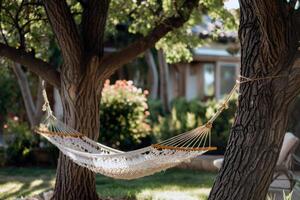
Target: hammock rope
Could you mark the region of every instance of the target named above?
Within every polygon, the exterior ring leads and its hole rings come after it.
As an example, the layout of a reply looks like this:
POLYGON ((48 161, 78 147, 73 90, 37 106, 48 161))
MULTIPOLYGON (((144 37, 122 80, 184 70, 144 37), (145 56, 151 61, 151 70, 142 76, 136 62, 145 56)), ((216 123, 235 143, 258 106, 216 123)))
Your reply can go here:
POLYGON ((101 174, 118 179, 133 179, 143 177, 175 166, 183 162, 189 161, 194 158, 208 151, 216 150, 217 148, 211 146, 211 131, 213 124, 216 119, 228 106, 229 101, 237 90, 240 84, 254 81, 280 77, 278 76, 252 79, 240 76, 240 80, 236 82, 234 86, 212 117, 204 125, 184 133, 175 136, 168 139, 141 149, 125 152, 117 150, 96 142, 90 139, 83 134, 66 125, 54 116, 50 106, 45 88, 43 80, 43 97, 45 102, 42 109, 47 113, 43 122, 34 130, 53 144, 59 148, 62 153, 69 157, 72 161, 81 166, 101 174))

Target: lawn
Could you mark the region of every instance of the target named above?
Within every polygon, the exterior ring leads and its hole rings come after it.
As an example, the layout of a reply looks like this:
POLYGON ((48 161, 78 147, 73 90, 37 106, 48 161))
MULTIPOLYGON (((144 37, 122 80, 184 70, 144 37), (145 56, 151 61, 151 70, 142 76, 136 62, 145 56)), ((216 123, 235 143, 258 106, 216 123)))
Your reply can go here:
MULTIPOLYGON (((103 198, 126 199, 136 199, 147 200, 151 199, 160 200, 170 199, 175 200, 202 200, 206 199, 214 180, 216 174, 189 170, 172 169, 154 175, 136 180, 128 181, 122 181, 113 179, 98 175, 96 181, 98 194, 103 198)), ((36 195, 53 188, 55 180, 55 169, 29 168, 0 168, 0 199, 15 199, 16 197, 36 195)))

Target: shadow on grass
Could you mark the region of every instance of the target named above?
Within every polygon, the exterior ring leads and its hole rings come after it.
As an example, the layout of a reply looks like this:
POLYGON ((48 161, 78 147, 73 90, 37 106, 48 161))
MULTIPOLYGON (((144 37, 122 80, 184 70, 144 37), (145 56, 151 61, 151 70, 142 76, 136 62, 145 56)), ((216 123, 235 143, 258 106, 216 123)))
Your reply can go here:
POLYGON ((212 185, 216 174, 214 173, 202 172, 189 170, 171 169, 164 172, 161 172, 154 175, 135 180, 118 180, 109 178, 102 176, 97 176, 96 182, 97 186, 97 191, 100 195, 100 197, 105 198, 109 197, 114 198, 132 199, 136 199, 138 194, 146 190, 166 192, 171 191, 176 191, 180 192, 196 190, 203 188, 209 189, 212 185))
POLYGON ((18 197, 22 197, 35 195, 46 191, 50 190, 53 186, 55 176, 55 170, 50 169, 32 168, 0 168, 0 199, 14 199, 18 197))
MULTIPOLYGON (((216 174, 214 173, 202 172, 190 170, 171 169, 164 172, 157 173, 157 174, 135 180, 118 180, 106 177, 101 175, 97 175, 96 182, 97 191, 101 198, 105 199, 109 198, 120 199, 136 199, 141 198, 141 194, 144 193, 142 199, 152 199, 144 197, 153 193, 169 193, 175 195, 186 193, 196 196, 195 199, 206 199, 202 195, 201 190, 205 189, 206 193, 212 185, 216 174)), ((55 169, 33 168, 0 168, 0 199, 12 199, 23 196, 29 196, 49 190, 53 187, 53 181, 55 177, 55 169)))

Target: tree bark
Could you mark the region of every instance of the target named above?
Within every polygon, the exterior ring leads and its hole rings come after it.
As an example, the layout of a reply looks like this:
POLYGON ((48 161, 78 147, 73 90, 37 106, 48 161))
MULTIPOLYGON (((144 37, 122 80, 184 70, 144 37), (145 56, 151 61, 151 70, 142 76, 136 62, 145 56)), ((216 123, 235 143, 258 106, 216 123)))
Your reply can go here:
MULTIPOLYGON (((98 82, 96 75, 93 70, 88 69, 96 69, 98 65, 98 59, 93 57, 85 67, 87 70, 86 72, 79 81, 73 78, 79 75, 75 73, 70 73, 62 72, 62 88, 61 93, 64 117, 64 122, 69 126, 74 128, 88 137, 94 140, 98 140, 100 123, 99 114, 99 104, 100 100, 99 89, 95 83, 98 82)), ((60 153, 57 171, 56 182, 53 199, 75 200, 78 199, 94 200, 98 198, 96 191, 95 174, 88 169, 79 166, 74 163, 68 158, 61 153, 60 153)), ((80 74, 80 71, 76 72, 80 74)))
POLYGON ((150 74, 151 78, 151 82, 150 95, 152 99, 157 99, 158 93, 158 87, 159 83, 157 67, 154 59, 151 50, 147 50, 145 53, 145 59, 149 67, 150 74))
POLYGON ((246 1, 240 1, 241 15, 239 34, 241 45, 241 74, 246 77, 264 77, 281 76, 279 77, 245 83, 240 86, 240 95, 238 99, 238 107, 234 124, 232 128, 224 158, 223 165, 215 182, 208 200, 265 200, 279 154, 286 129, 289 111, 291 107, 291 103, 296 94, 288 92, 292 81, 290 74, 291 67, 297 50, 296 44, 297 39, 292 32, 293 23, 289 16, 284 14, 284 8, 279 2, 259 1, 246 1))

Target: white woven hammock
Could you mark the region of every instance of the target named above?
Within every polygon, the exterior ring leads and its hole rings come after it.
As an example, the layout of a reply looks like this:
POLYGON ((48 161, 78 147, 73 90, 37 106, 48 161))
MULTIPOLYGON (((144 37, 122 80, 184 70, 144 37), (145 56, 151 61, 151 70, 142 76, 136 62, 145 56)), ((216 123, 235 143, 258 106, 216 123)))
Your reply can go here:
POLYGON ((216 118, 227 106, 228 101, 231 97, 237 86, 237 83, 220 108, 210 120, 205 125, 184 133, 178 135, 156 144, 137 150, 125 152, 117 150, 96 142, 83 135, 55 118, 52 113, 45 90, 43 92, 45 100, 45 104, 44 109, 48 112, 45 119, 35 131, 40 134, 56 146, 67 156, 79 165, 101 174, 118 179, 133 179, 143 177, 176 166, 182 162, 187 161, 204 153, 210 150, 215 150, 216 148, 210 146, 210 136, 212 123, 216 118))

